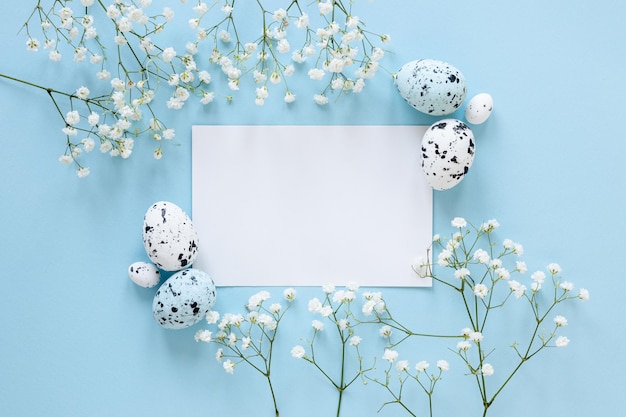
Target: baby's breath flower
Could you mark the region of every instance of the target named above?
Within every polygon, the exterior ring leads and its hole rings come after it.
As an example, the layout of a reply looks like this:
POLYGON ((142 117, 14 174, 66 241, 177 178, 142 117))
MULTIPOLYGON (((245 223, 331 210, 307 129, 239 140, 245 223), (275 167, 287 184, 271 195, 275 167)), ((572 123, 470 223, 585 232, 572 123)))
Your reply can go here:
POLYGON ((492 376, 494 373, 494 368, 491 364, 487 363, 485 363, 481 368, 481 373, 486 376, 492 376))
POLYGON ((382 357, 383 359, 388 361, 389 363, 393 363, 398 357, 398 352, 394 350, 389 349, 385 349, 384 353, 382 357))
POLYGON ((292 357, 297 358, 303 358, 305 355, 305 348, 300 345, 296 345, 291 349, 291 353, 292 357))
POLYGON ((449 368, 449 363, 445 360, 438 360, 437 363, 437 367, 442 371, 448 371, 450 367, 449 368))
POLYGON ((570 340, 566 337, 564 336, 560 336, 555 340, 556 347, 566 347, 569 343, 570 340))

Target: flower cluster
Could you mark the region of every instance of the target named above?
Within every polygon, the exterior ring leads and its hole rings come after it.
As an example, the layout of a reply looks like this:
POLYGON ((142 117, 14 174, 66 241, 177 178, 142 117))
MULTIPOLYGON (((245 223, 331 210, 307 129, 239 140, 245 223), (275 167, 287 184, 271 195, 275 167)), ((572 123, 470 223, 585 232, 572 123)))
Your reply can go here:
MULTIPOLYGON (((391 398, 380 407, 398 405, 410 416, 423 415, 416 411, 416 395, 426 395, 428 415, 433 416, 433 397, 446 372, 459 369, 469 377, 468 382, 478 389, 483 417, 508 383, 528 361, 547 348, 565 348, 570 340, 560 332, 568 325, 568 319, 558 310, 564 302, 589 299, 589 293, 584 287, 575 292, 573 284, 561 278, 561 267, 554 262, 528 275, 528 266, 523 259, 524 247, 509 238, 496 243, 499 225, 495 219, 474 227, 461 217, 451 221, 454 232, 446 239, 437 234, 433 238, 433 249, 437 252, 433 263, 428 256, 416 260, 412 267, 419 277, 431 277, 435 284, 448 289, 466 315, 459 317, 458 330, 447 334, 417 332, 396 319, 382 293, 378 291, 361 291, 356 283, 339 288, 329 284, 322 287, 323 297, 310 299, 306 307, 313 316, 309 329, 311 336, 300 339, 304 343, 292 345, 291 356, 312 365, 338 392, 336 417, 340 417, 344 392, 357 380, 382 389, 391 398), (433 367, 423 358, 410 359, 414 349, 408 354, 402 352, 404 342, 413 338, 437 341, 437 347, 442 342, 451 358, 438 358, 433 367), (511 308, 515 312, 516 326, 494 320, 496 312, 511 308), (366 366, 361 352, 372 348, 380 354, 372 356, 372 366, 366 366), (341 362, 326 363, 327 357, 320 350, 330 353, 341 362), (500 342, 513 350, 497 349, 500 342), (451 366, 451 359, 456 359, 462 366, 451 366), (382 363, 382 371, 377 370, 376 363, 382 363)), ((238 363, 247 362, 269 379, 269 365, 266 360, 261 367, 252 361, 251 357, 271 358, 271 348, 283 310, 274 304, 264 307, 270 293, 261 291, 250 298, 247 307, 251 312, 247 315, 224 315, 216 339, 205 329, 196 335, 198 340, 215 341, 222 346, 216 354, 227 372, 232 373, 238 363), (263 353, 259 339, 250 336, 250 323, 257 324, 271 347, 263 353), (263 319, 257 308, 266 311, 263 319), (252 349, 253 355, 247 356, 247 349, 252 349)), ((215 324, 219 318, 212 312, 207 319, 215 324)))
POLYGON ((317 296, 308 302, 308 311, 318 317, 311 322, 313 335, 309 338, 304 339, 309 350, 298 344, 292 348, 291 353, 294 358, 302 359, 313 365, 338 392, 337 409, 337 417, 340 414, 345 391, 356 381, 368 372, 373 370, 374 366, 364 368, 363 359, 359 351, 362 337, 355 333, 360 321, 352 310, 353 304, 356 300, 359 287, 356 283, 350 283, 344 288, 336 288, 333 284, 322 286, 324 297, 321 301, 317 296), (330 372, 327 365, 322 364, 315 353, 321 333, 325 331, 325 323, 330 324, 331 328, 329 332, 336 333, 339 344, 335 353, 337 357, 341 358, 340 371, 336 373, 330 372), (357 365, 350 368, 348 358, 355 358, 357 365), (351 356, 349 350, 354 350, 351 356), (339 377, 332 377, 335 373, 339 377))
POLYGON ((296 298, 296 291, 290 288, 283 291, 283 296, 287 303, 286 307, 279 302, 267 303, 272 295, 266 291, 261 291, 251 296, 246 305, 247 312, 245 315, 238 313, 226 313, 221 316, 217 311, 212 311, 207 314, 206 320, 209 325, 217 325, 217 330, 202 329, 196 332, 195 341, 220 345, 216 352, 215 357, 227 373, 234 374, 237 365, 241 363, 247 364, 260 373, 267 380, 277 416, 279 415, 277 401, 271 378, 271 372, 274 348, 281 320, 296 298))
POLYGON ((48 93, 64 123, 63 132, 68 146, 59 161, 77 166, 80 178, 90 173, 78 157, 98 146, 101 152, 126 158, 131 155, 135 138, 144 134, 155 141, 154 156, 157 160, 163 156, 162 140, 171 140, 176 134, 158 114, 156 103, 163 102, 168 109, 181 110, 193 95, 202 106, 211 103, 221 92, 213 80, 223 80, 226 92, 222 95, 229 101, 247 78, 253 86, 255 104, 264 105, 274 85, 283 86, 283 100, 288 104, 296 101, 296 93, 289 80, 296 72, 305 72, 310 80, 322 86, 312 99, 319 105, 327 104, 330 93, 359 93, 380 68, 379 64, 385 53, 382 46, 390 40, 389 35, 375 34, 366 29, 365 23, 352 11, 354 1, 334 0, 319 0, 304 4, 297 0, 284 0, 284 7, 267 9, 264 1, 253 2, 245 7, 234 0, 221 0, 210 4, 200 1, 186 10, 188 16, 182 18, 182 31, 173 8, 168 6, 155 10, 152 0, 112 0, 108 1, 80 0, 80 5, 71 0, 50 0, 48 7, 38 2, 24 26, 27 37, 26 48, 34 52, 46 50, 51 61, 59 62, 68 54, 76 65, 92 65, 95 82, 70 92, 59 91, 2 74, 0 76, 43 89, 48 93), (184 34, 186 29, 188 36, 181 44, 172 44, 167 34, 174 31, 184 34), (60 98, 68 101, 66 110, 61 110, 60 98), (255 30, 251 30, 250 20, 260 22, 255 30))

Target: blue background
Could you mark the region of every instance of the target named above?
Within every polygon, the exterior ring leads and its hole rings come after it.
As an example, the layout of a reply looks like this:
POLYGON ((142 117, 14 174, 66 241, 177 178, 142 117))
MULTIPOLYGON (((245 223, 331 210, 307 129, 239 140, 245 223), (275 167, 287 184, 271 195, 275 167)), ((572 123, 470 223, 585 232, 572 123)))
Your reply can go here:
MULTIPOLYGON (((128 279, 126 269, 132 262, 146 259, 141 240, 141 222, 146 209, 154 201, 169 200, 191 212, 191 124, 431 124, 435 119, 412 110, 396 92, 390 77, 381 72, 360 96, 344 97, 336 104, 321 108, 312 103, 309 83, 302 85, 296 103, 289 107, 277 95, 262 107, 254 106, 251 90, 241 91, 232 104, 219 100, 206 108, 191 105, 181 112, 168 115, 181 146, 168 148, 162 161, 153 160, 151 146, 138 142, 130 160, 110 159, 95 152, 89 156, 90 177, 82 180, 56 160, 65 151, 59 120, 44 92, 0 79, 0 414, 6 417, 224 415, 273 415, 263 379, 239 366, 234 376, 226 374, 214 360, 214 347, 194 342, 195 328, 171 332, 158 327, 151 316, 152 290, 140 288, 128 279)), ((358 0, 357 13, 374 31, 390 33, 393 39, 382 65, 393 71, 412 59, 433 58, 449 62, 462 70, 468 82, 468 97, 484 91, 494 96, 495 110, 488 122, 475 128, 477 155, 469 175, 457 188, 434 194, 434 231, 448 233, 450 219, 460 215, 477 224, 494 217, 502 224, 500 235, 523 243, 531 270, 558 261, 567 279, 591 291, 591 301, 564 310, 570 323, 563 331, 572 341, 566 349, 550 350, 529 364, 494 405, 493 416, 619 415, 624 384, 625 311, 622 290, 625 221, 624 160, 626 141, 621 129, 626 91, 623 75, 626 3, 618 0, 497 2, 493 1, 358 0)), ((306 300, 322 294, 318 288, 299 288, 299 300, 285 323, 278 349, 288 367, 276 371, 283 416, 334 415, 334 394, 311 368, 290 358, 288 350, 310 331, 306 300)), ((25 51, 25 35, 17 33, 33 2, 7 2, 0 27, 1 72, 73 92, 78 85, 70 58, 57 64, 25 51)), ((449 302, 450 293, 437 285, 430 289, 399 289, 383 291, 391 307, 411 326, 455 328, 462 316, 449 302)), ((450 351, 423 345, 402 352, 410 361, 449 359, 452 369, 436 393, 437 415, 480 415, 476 395, 450 351)), ((343 417, 373 416, 387 397, 374 387, 358 387, 346 394, 343 417)), ((256 288, 220 288, 217 310, 238 312, 256 288)), ((378 416, 402 415, 400 409, 389 405, 378 416)))

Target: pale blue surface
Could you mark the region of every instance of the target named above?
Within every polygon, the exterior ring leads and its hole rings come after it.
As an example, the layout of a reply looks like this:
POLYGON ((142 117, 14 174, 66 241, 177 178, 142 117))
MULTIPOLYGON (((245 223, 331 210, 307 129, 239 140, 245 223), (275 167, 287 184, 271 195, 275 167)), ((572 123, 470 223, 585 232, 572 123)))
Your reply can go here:
MULTIPOLYGON (((181 146, 171 148, 161 161, 153 161, 150 148, 137 144, 135 154, 125 162, 91 155, 91 177, 79 181, 72 170, 56 161, 65 148, 52 107, 44 93, 0 79, 0 228, 1 301, 0 306, 0 415, 8 417, 57 417, 272 415, 263 380, 239 367, 235 376, 226 375, 213 358, 214 348, 193 341, 196 327, 182 331, 162 330, 151 318, 152 291, 137 287, 127 278, 126 269, 133 261, 145 259, 141 238, 141 220, 148 205, 159 200, 173 201, 189 212, 191 208, 191 124, 429 124, 434 120, 411 109, 396 93, 390 79, 381 74, 360 97, 342 99, 339 104, 320 109, 301 95, 290 109, 278 99, 259 109, 241 92, 235 104, 216 103, 204 111, 195 107, 171 117, 181 146)), ((435 231, 448 232, 450 218, 460 215, 476 223, 496 217, 502 225, 502 234, 523 243, 532 268, 559 261, 568 279, 591 290, 591 301, 566 310, 570 323, 564 332, 572 341, 565 350, 549 351, 516 378, 492 411, 493 416, 621 416, 626 314, 621 290, 625 220, 624 159, 626 144, 621 127, 626 89, 623 78, 626 3, 620 0, 495 2, 491 1, 377 0, 359 7, 372 29, 390 33, 394 42, 384 64, 393 71, 411 59, 432 58, 448 61, 462 70, 469 84, 469 97, 481 92, 491 92, 496 106, 491 120, 473 130, 478 139, 476 159, 468 177, 456 188, 435 194, 435 231)), ((321 294, 318 289, 299 289, 299 299, 278 348, 291 368, 278 374, 283 416, 331 416, 335 395, 302 362, 290 362, 288 350, 308 333, 307 299, 321 294)), ((0 35, 3 54, 0 71, 60 88, 77 88, 64 66, 25 51, 23 35, 15 35, 34 2, 5 3, 0 35)), ((447 302, 447 292, 437 286, 431 289, 384 291, 390 303, 410 324, 449 327, 459 315, 447 302)), ((376 414, 385 397, 381 391, 358 389, 347 394, 343 417, 403 415, 393 405, 376 414)), ((439 391, 437 415, 480 415, 468 404, 462 376, 451 375, 439 391)), ((256 288, 219 290, 217 308, 238 311, 256 288)), ((446 349, 431 351, 418 347, 413 360, 447 357, 457 372, 461 366, 446 349)))

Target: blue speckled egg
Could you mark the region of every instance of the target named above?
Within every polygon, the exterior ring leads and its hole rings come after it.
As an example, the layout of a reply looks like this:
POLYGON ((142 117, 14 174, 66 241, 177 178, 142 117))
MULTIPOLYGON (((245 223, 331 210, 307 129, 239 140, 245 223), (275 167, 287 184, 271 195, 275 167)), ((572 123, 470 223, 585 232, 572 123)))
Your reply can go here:
POLYGON ((402 66, 395 77, 395 83, 401 96, 412 106, 419 111, 433 116, 448 115, 456 111, 462 104, 466 96, 466 83, 463 74, 453 66, 445 62, 431 59, 423 59, 409 62, 402 66))
POLYGON ((177 271, 191 266, 197 257, 198 253, 198 236, 190 218, 180 207, 173 203, 165 201, 161 201, 152 205, 145 214, 143 225, 143 241, 146 252, 151 261, 164 271, 177 271))
POLYGON ((447 190, 458 184, 468 172, 474 160, 474 150, 475 146, 473 133, 469 126, 459 120, 453 119, 445 119, 433 124, 425 133, 422 140, 422 168, 427 182, 434 190, 447 190))
POLYGON ((183 329, 191 326, 202 320, 211 309, 216 299, 216 289, 213 279, 203 271, 196 269, 188 269, 177 272, 163 283, 154 296, 152 308, 154 318, 158 324, 167 329, 183 329))

